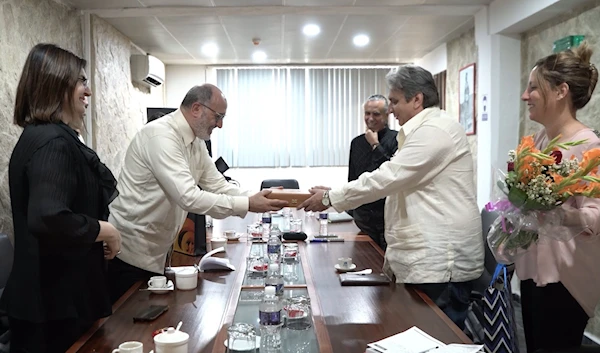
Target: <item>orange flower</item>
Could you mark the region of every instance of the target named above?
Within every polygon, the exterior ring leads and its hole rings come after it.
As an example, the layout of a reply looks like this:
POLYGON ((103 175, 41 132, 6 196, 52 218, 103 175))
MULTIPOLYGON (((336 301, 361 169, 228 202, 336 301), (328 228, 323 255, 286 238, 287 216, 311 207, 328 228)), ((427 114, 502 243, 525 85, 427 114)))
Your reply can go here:
POLYGON ((524 136, 521 140, 521 142, 517 149, 516 153, 519 154, 525 149, 528 147, 532 149, 533 149, 535 145, 534 144, 533 135, 527 135, 529 136, 524 136))
POLYGON ((600 164, 600 148, 594 148, 583 153, 583 158, 581 162, 580 163, 580 167, 585 168, 586 168, 590 165, 596 165, 600 164))

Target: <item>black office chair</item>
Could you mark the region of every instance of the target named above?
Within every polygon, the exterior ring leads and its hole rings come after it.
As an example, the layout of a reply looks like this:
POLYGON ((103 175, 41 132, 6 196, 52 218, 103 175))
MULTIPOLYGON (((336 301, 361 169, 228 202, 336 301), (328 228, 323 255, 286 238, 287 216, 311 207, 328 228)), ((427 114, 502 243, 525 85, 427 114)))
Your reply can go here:
POLYGON ((285 189, 300 189, 298 181, 294 179, 267 179, 269 180, 264 180, 261 184, 261 190, 266 188, 277 187, 281 186, 285 189))
MULTIPOLYGON (((1 297, 8 280, 8 278, 12 269, 14 254, 14 249, 7 235, 5 234, 0 234, 0 297, 1 297)), ((9 350, 10 330, 9 332, 8 318, 0 312, 0 353, 8 352, 9 350)))

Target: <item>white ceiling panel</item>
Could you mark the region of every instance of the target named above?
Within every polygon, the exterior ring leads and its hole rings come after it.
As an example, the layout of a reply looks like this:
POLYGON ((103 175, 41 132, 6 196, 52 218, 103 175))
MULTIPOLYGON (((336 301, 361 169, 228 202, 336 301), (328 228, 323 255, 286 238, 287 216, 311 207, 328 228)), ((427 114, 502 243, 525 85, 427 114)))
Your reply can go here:
POLYGON ((356 0, 285 0, 285 4, 288 6, 352 6, 356 0))
POLYGON ((186 58, 191 58, 190 54, 180 45, 177 42, 169 32, 165 30, 155 18, 120 18, 116 19, 106 19, 108 23, 119 29, 119 31, 129 38, 137 45, 146 51, 158 57, 157 53, 168 53, 181 55, 186 58))
POLYGON ((210 0, 172 0, 168 1, 162 0, 138 0, 139 2, 148 7, 153 6, 205 6, 207 7, 212 5, 210 0))
POLYGON ((64 2, 76 8, 81 9, 109 9, 113 8, 136 7, 143 7, 137 0, 105 0, 101 1, 95 0, 65 0, 64 2))
POLYGON ((494 0, 425 0, 425 4, 442 5, 488 5, 494 0))
MULTIPOLYGON (((377 6, 388 5, 399 6, 414 5, 418 5, 422 4, 426 1, 424 0, 381 0, 377 1, 377 6)), ((373 6, 373 0, 356 0, 356 6, 373 6)))
POLYGON ((349 16, 346 21, 336 41, 332 46, 328 57, 334 57, 343 53, 356 53, 357 57, 371 57, 390 40, 409 18, 401 16, 349 16), (364 47, 356 47, 353 43, 353 37, 359 34, 364 34, 370 37, 370 43, 364 47))
POLYGON ((473 15, 482 5, 489 4, 492 0, 101 0, 67 0, 75 7, 102 17, 144 50, 155 55, 168 64, 215 64, 219 65, 252 63, 251 56, 254 51, 263 50, 268 54, 267 64, 290 63, 366 63, 405 62, 414 60, 446 41, 452 39, 473 27, 473 15), (214 43, 220 48, 217 58, 210 58, 201 53, 202 44, 214 43), (370 42, 366 47, 358 48, 353 45, 352 38, 359 33, 369 34, 370 42), (306 37, 302 32, 303 25, 313 23, 320 26, 321 33, 314 37, 306 37), (252 42, 252 38, 260 38, 260 44, 255 46, 252 42))
POLYGON ((284 52, 289 55, 292 60, 304 62, 305 58, 312 59, 325 59, 328 51, 335 39, 340 29, 346 18, 343 14, 336 16, 285 16, 285 23, 284 46, 284 52), (321 32, 318 36, 308 37, 302 32, 303 26, 310 23, 320 26, 321 32))
POLYGON ((256 6, 278 6, 283 4, 283 0, 213 0, 216 7, 217 6, 241 6, 245 7, 256 6))

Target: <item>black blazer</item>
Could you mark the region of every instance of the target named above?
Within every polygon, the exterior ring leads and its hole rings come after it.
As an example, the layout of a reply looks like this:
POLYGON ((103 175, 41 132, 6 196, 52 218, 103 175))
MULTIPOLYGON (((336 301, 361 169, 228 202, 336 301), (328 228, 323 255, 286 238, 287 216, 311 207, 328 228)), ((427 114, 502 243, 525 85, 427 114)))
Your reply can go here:
POLYGON ((14 266, 0 302, 0 309, 15 319, 38 323, 54 320, 73 318, 92 321, 111 314, 111 307, 107 285, 106 267, 102 242, 95 242, 100 230, 98 220, 108 220, 108 204, 116 194, 116 182, 112 174, 99 160, 96 153, 79 141, 76 133, 67 125, 50 123, 26 126, 12 153, 9 165, 9 181, 14 228, 14 266))

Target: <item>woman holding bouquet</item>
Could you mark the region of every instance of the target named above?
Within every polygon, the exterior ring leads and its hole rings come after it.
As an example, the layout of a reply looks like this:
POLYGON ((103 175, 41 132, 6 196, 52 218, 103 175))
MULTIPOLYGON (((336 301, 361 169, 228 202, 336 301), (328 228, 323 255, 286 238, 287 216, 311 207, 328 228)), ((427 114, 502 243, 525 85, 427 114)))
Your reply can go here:
MULTIPOLYGON (((522 312, 528 353, 541 349, 552 351, 579 346, 589 317, 593 316, 595 307, 600 297, 600 240, 597 236, 600 232, 600 199, 580 196, 571 196, 560 207, 561 220, 554 223, 581 230, 577 236, 567 241, 540 235, 538 241, 530 246, 527 251, 515 260, 517 274, 521 281, 522 312)), ((593 51, 584 43, 575 49, 553 54, 538 61, 530 73, 528 85, 521 98, 527 105, 530 119, 541 124, 545 127, 534 136, 535 148, 542 150, 554 139, 558 137, 560 142, 587 140, 583 143, 553 153, 553 157, 568 160, 573 157, 581 161, 585 151, 600 147, 599 134, 576 119, 576 112, 589 102, 598 79, 598 69, 589 61, 593 51)))

